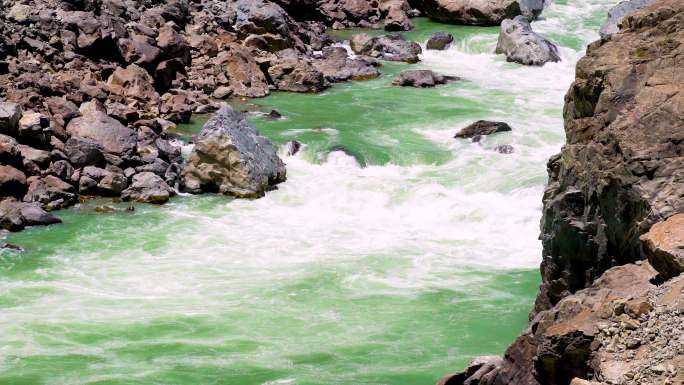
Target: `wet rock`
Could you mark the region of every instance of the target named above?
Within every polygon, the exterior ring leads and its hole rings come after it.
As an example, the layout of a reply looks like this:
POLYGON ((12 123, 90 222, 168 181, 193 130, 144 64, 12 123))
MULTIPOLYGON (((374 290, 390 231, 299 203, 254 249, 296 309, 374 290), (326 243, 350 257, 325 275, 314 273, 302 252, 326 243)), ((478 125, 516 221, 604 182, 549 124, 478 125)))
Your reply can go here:
POLYGON ((0 197, 5 197, 10 196, 19 197, 23 196, 27 189, 27 184, 26 175, 21 171, 11 166, 0 165, 0 197))
POLYGON ((626 0, 620 2, 611 8, 608 12, 607 20, 600 29, 599 33, 602 37, 606 37, 615 33, 618 32, 620 23, 623 18, 639 10, 655 3, 657 0, 626 0))
POLYGON ((532 31, 530 24, 524 16, 517 16, 514 20, 507 19, 502 22, 496 49, 496 54, 505 54, 508 61, 514 62, 526 65, 543 65, 548 62, 556 62, 560 61, 560 57, 558 53, 558 48, 552 43, 546 39, 532 31))
POLYGON ((448 48, 454 40, 453 36, 449 33, 443 32, 436 32, 430 37, 426 43, 426 49, 433 50, 444 50, 448 48))
POLYGON ((273 120, 277 120, 282 118, 282 114, 276 110, 272 110, 266 115, 269 119, 273 120))
POLYGON ((514 151, 514 147, 511 145, 507 144, 503 144, 501 145, 497 145, 495 148, 496 151, 502 154, 512 154, 514 151))
POLYGON ((175 195, 175 192, 162 178, 155 174, 150 172, 143 172, 133 175, 130 187, 123 191, 121 196, 124 201, 131 201, 158 204, 162 204, 168 201, 171 196, 175 195))
POLYGON ((363 58, 349 58, 346 48, 335 46, 323 48, 322 57, 313 61, 313 65, 322 72, 326 80, 330 82, 340 82, 350 80, 365 80, 375 78, 379 76, 379 72, 376 67, 377 63, 372 62, 363 58))
POLYGON ((645 253, 649 262, 659 273, 662 279, 667 280, 676 276, 684 272, 684 214, 675 214, 666 220, 653 225, 649 231, 640 238, 643 243, 645 253))
POLYGON ((473 359, 468 365, 464 371, 451 375, 446 376, 439 381, 436 385, 462 385, 466 384, 470 385, 487 384, 492 380, 492 375, 495 374, 502 361, 501 357, 495 356, 481 356, 473 359))
MULTIPOLYGON (((131 153, 135 148, 136 144, 136 136, 133 130, 123 125, 115 119, 109 116, 104 112, 97 110, 89 110, 83 112, 83 116, 73 119, 66 127, 67 132, 74 137, 89 139, 101 147, 104 151, 115 154, 131 153)), ((73 165, 77 163, 72 160, 73 165)))
POLYGON ((442 22, 471 25, 498 25, 505 19, 509 19, 521 14, 520 3, 516 0, 422 0, 422 9, 429 18, 442 22))
POLYGON ((531 21, 535 19, 540 15, 544 8, 546 0, 518 0, 521 12, 522 15, 527 18, 528 21, 531 21))
POLYGON ((292 140, 285 143, 285 152, 286 156, 292 156, 298 153, 303 145, 298 141, 294 140, 292 140))
POLYGON ((0 251, 2 250, 6 250, 16 252, 23 252, 24 250, 23 248, 17 245, 9 243, 0 243, 0 251))
POLYGON ((399 73, 393 80, 392 84, 398 86, 423 87, 433 87, 437 85, 446 84, 447 82, 459 80, 459 77, 439 75, 430 70, 406 70, 399 73))
POLYGON ((350 43, 353 51, 357 54, 364 55, 390 61, 403 61, 409 63, 415 63, 419 61, 418 55, 423 51, 417 43, 407 40, 400 35, 394 35, 378 36, 372 37, 365 34, 358 34, 353 37, 350 43))
POLYGON ((67 207, 77 203, 77 199, 76 192, 73 186, 52 175, 48 175, 44 177, 34 177, 30 178, 30 184, 27 192, 23 199, 24 202, 33 202, 40 203, 43 207, 51 210, 54 209, 67 207))
POLYGON ((248 122, 243 114, 228 107, 223 107, 206 123, 197 139, 193 150, 182 173, 186 190, 193 193, 206 192, 217 192, 245 198, 256 198, 264 195, 265 191, 273 189, 275 185, 285 180, 285 166, 277 155, 274 147, 269 140, 259 135, 248 122))
POLYGON ((297 92, 319 92, 326 88, 325 79, 322 72, 318 71, 309 61, 297 58, 284 58, 279 60, 267 70, 276 89, 284 91, 297 92))
POLYGON ((41 208, 40 204, 36 203, 31 203, 21 202, 13 198, 5 198, 0 204, 0 228, 11 231, 19 231, 23 229, 27 226, 46 225, 61 223, 60 219, 48 213, 41 208))
POLYGON ((494 134, 494 133, 512 131, 512 129, 507 123, 503 122, 499 122, 482 120, 478 120, 460 130, 454 137, 457 138, 474 138, 494 134))

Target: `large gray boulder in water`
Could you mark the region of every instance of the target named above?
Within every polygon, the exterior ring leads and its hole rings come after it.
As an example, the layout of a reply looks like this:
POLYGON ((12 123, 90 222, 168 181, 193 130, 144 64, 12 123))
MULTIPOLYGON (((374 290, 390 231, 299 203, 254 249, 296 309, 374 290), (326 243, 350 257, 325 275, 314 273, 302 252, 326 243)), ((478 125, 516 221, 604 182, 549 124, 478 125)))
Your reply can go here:
POLYGON ((599 31, 600 37, 606 37, 619 31, 619 24, 623 18, 639 10, 655 3, 656 0, 626 0, 620 2, 609 10, 607 19, 599 31))
POLYGON ((285 165, 278 156, 275 148, 267 138, 258 135, 257 131, 247 120, 245 114, 226 106, 213 115, 204 126, 198 138, 182 173, 185 190, 193 193, 216 192, 242 198, 257 198, 263 196, 266 191, 271 190, 286 179, 285 165))
POLYGON ((419 56, 422 52, 420 45, 412 41, 406 40, 402 35, 396 35, 376 36, 372 37, 366 34, 357 34, 350 40, 350 46, 355 53, 361 55, 365 55, 384 60, 393 61, 401 61, 409 63, 415 63, 419 61, 419 56))
POLYGON ((543 65, 548 62, 557 62, 561 60, 558 54, 558 48, 552 43, 536 33, 532 31, 530 24, 524 16, 518 16, 511 20, 507 19, 502 22, 496 50, 497 54, 505 54, 508 61, 515 62, 526 65, 543 65))

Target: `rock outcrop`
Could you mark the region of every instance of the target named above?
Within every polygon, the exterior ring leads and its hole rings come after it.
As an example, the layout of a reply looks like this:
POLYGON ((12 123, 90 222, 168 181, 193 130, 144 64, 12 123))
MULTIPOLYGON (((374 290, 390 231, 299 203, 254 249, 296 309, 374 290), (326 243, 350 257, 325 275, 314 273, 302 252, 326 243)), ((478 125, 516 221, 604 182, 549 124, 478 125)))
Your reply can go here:
POLYGON ((558 53, 558 49, 553 43, 532 31, 531 25, 524 16, 517 16, 513 19, 506 19, 501 24, 501 28, 495 52, 498 54, 505 54, 508 61, 514 62, 526 65, 542 65, 548 62, 556 62, 560 61, 560 57, 558 53))
POLYGON ((183 179, 185 190, 193 193, 206 192, 216 192, 242 198, 257 198, 263 196, 265 192, 274 189, 277 184, 285 181, 286 176, 285 165, 278 156, 275 148, 268 139, 258 135, 257 131, 246 119, 244 114, 229 107, 222 107, 204 126, 196 141, 191 154, 183 171, 183 179))
POLYGON ((544 196, 541 240, 543 245, 542 282, 528 328, 507 350, 502 360, 485 365, 478 361, 461 373, 445 377, 441 383, 452 385, 589 385, 684 384, 684 329, 684 278, 682 271, 684 192, 684 92, 684 73, 678 61, 684 47, 684 3, 676 0, 660 0, 654 4, 625 17, 618 32, 590 45, 577 66, 576 79, 567 93, 564 113, 567 144, 548 163, 549 181, 544 196))
POLYGON ((606 22, 604 23, 599 32, 602 37, 606 37, 619 31, 619 25, 624 17, 629 15, 647 6, 654 4, 657 0, 625 0, 620 2, 609 10, 606 22))

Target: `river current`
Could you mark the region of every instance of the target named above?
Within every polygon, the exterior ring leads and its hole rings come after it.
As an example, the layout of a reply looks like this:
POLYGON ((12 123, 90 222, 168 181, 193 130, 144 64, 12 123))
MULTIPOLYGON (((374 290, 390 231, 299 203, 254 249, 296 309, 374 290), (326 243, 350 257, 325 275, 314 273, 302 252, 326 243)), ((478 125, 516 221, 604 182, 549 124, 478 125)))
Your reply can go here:
MULTIPOLYGON (((279 93, 240 106, 255 111, 279 110, 286 118, 272 122, 252 113, 251 118, 262 134, 280 144, 295 139, 305 144, 303 152, 286 158, 288 181, 262 199, 251 201, 215 196, 178 196, 165 206, 136 205, 135 212, 95 213, 99 200, 57 213, 65 223, 4 236, 3 242, 20 244, 26 252, 0 252, 0 384, 179 384, 284 385, 433 384, 444 374, 461 369, 475 355, 500 354, 525 326, 539 282, 541 197, 546 179, 546 159, 558 152, 564 141, 562 116, 563 98, 586 44, 598 38, 597 32, 613 0, 557 0, 549 4, 533 28, 559 45, 562 61, 537 68, 507 63, 503 56, 493 54, 499 28, 451 26, 416 18, 417 30, 404 35, 423 44, 433 31, 448 31, 457 38, 447 51, 425 51, 418 66, 385 62, 379 79, 337 85, 319 95, 279 93), (432 89, 391 87, 393 75, 406 68, 426 68, 464 80, 432 89), (514 131, 493 135, 478 143, 453 138, 454 132, 477 119, 504 120, 514 131), (493 149, 501 143, 514 146, 513 154, 501 154, 493 149)), ((202 127, 200 120, 180 130, 189 134, 202 127)), ((336 34, 343 39, 358 31, 343 31, 336 34)))

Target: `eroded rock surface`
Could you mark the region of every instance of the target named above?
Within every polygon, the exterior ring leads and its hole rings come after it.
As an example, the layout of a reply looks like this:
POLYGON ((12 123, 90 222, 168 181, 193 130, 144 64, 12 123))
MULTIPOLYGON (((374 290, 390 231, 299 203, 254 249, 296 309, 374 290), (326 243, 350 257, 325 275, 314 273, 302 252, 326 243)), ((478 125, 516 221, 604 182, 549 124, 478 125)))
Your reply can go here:
POLYGON ((514 62, 526 65, 542 65, 548 62, 557 62, 561 60, 556 46, 548 40, 533 31, 529 22, 524 16, 518 16, 513 19, 506 19, 501 24, 501 28, 495 52, 499 54, 505 54, 508 61, 514 62))

